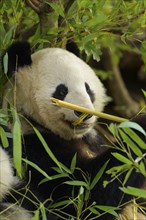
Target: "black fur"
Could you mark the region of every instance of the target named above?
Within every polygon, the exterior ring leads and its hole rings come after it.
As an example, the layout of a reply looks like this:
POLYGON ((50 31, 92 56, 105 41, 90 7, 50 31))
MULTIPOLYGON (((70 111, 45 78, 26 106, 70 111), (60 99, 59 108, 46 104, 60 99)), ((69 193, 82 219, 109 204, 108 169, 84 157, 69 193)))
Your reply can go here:
POLYGON ((17 42, 13 44, 8 48, 7 54, 8 52, 8 71, 7 75, 10 77, 19 67, 23 67, 27 65, 31 65, 32 62, 31 57, 31 51, 30 44, 27 42, 17 42))
MULTIPOLYGON (((89 176, 92 180, 103 165, 103 164, 109 160, 108 165, 106 171, 115 166, 118 166, 122 164, 112 156, 112 152, 118 152, 118 150, 113 150, 109 149, 104 146, 106 144, 102 137, 97 132, 95 140, 89 134, 83 137, 85 138, 75 140, 67 141, 55 135, 48 130, 44 130, 46 131, 41 133, 46 142, 53 153, 59 161, 68 167, 70 167, 71 161, 76 152, 77 154, 77 164, 76 166, 80 169, 76 169, 73 174, 66 177, 61 178, 48 181, 40 185, 39 184, 42 179, 45 177, 29 165, 28 170, 31 170, 31 180, 30 189, 37 189, 40 195, 41 200, 48 200, 47 206, 53 202, 58 202, 72 197, 72 186, 67 185, 63 182, 70 180, 72 178, 76 180, 84 181, 83 174, 89 176), (97 154, 96 158, 92 159, 85 159, 80 152, 83 147, 83 150, 85 146, 97 154)), ((126 203, 133 198, 129 195, 123 194, 119 188, 125 177, 126 173, 123 173, 119 178, 112 182, 104 188, 103 183, 104 180, 110 180, 111 177, 104 171, 102 178, 96 185, 91 192, 91 197, 87 204, 87 205, 91 205, 94 201, 98 205, 104 205, 115 206, 126 203)), ((58 174, 53 168, 57 166, 48 155, 45 150, 35 133, 30 135, 25 135, 23 144, 24 148, 24 158, 27 154, 27 159, 35 163, 50 176, 58 174)), ((145 178, 143 175, 133 170, 125 186, 131 186, 140 188, 144 185, 145 178)), ((76 215, 76 210, 73 205, 69 205, 62 210, 65 214, 63 214, 64 218, 68 219, 67 214, 71 214, 76 215)), ((146 132, 146 115, 142 115, 135 117, 134 121, 138 122, 144 129, 146 132)), ((107 213, 98 218, 100 220, 111 220, 116 219, 110 214, 107 213)), ((89 213, 87 210, 79 219, 84 220, 89 213)), ((74 187, 74 195, 77 196, 78 191, 80 187, 74 187)), ((146 142, 146 138, 143 134, 142 139, 146 142)), ((91 220, 91 216, 86 219, 91 220)), ((52 220, 49 217, 48 220, 52 220)))
POLYGON ((85 87, 88 94, 89 95, 92 102, 93 104, 95 100, 95 95, 93 91, 91 89, 87 82, 85 82, 85 87))
POLYGON ((68 88, 63 84, 59 84, 56 88, 55 92, 52 94, 52 97, 62 100, 64 100, 64 99, 68 92, 68 88))
POLYGON ((77 56, 80 57, 80 51, 76 44, 76 43, 68 41, 66 45, 66 49, 70 52, 71 52, 77 56))

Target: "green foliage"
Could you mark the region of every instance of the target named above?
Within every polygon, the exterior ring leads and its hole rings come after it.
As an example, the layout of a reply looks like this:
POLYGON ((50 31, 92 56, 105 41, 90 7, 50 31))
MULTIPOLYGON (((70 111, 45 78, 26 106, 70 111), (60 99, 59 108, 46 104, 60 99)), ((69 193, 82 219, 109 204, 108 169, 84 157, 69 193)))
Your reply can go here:
MULTIPOLYGON (((128 173, 127 174, 123 183, 124 186, 127 181, 133 169, 136 169, 136 171, 142 173, 146 178, 146 171, 145 162, 146 164, 145 158, 145 154, 142 153, 142 150, 146 150, 146 143, 142 140, 140 138, 132 129, 134 129, 139 132, 146 136, 146 132, 137 123, 128 121, 129 122, 122 122, 118 127, 114 124, 110 124, 109 129, 112 134, 119 145, 120 146, 114 146, 120 150, 120 151, 125 153, 125 157, 119 153, 113 153, 113 156, 123 164, 116 167, 114 167, 107 171, 107 173, 111 175, 112 179, 111 178, 111 182, 124 172, 128 173)), ((109 183, 105 181, 104 184, 105 186, 109 183)))
MULTIPOLYGON (((126 40, 138 39, 138 36, 142 35, 145 28, 144 0, 139 1, 135 0, 129 1, 120 0, 116 1, 108 0, 91 1, 85 0, 77 1, 79 0, 74 0, 70 8, 65 12, 65 1, 61 0, 57 3, 48 3, 54 11, 52 15, 56 17, 56 20, 60 15, 61 19, 60 26, 56 28, 54 27, 50 29, 48 27, 48 31, 44 37, 41 33, 37 32, 32 36, 30 40, 35 44, 39 41, 40 42, 52 39, 52 37, 56 37, 56 33, 60 39, 64 39, 65 36, 68 39, 73 39, 79 43, 81 49, 84 49, 88 55, 94 55, 94 58, 98 60, 101 53, 100 49, 102 45, 103 46, 108 47, 115 53, 119 49, 119 45, 125 47, 126 40), (120 43, 120 39, 122 40, 120 43)), ((0 30, 1 28, 1 35, 2 35, 0 44, 3 50, 10 44, 13 39, 21 39, 23 36, 23 32, 39 22, 39 20, 35 12, 25 5, 25 1, 15 0, 8 1, 2 1, 0 7, 1 5, 1 16, 2 20, 0 30)), ((128 50, 133 48, 129 45, 126 45, 128 50)), ((144 44, 143 42, 142 51, 144 58, 145 56, 143 50, 144 44)), ((60 45, 64 42, 58 42, 57 40, 56 44, 60 45)))
MULTIPOLYGON (((48 28, 45 34, 41 32, 39 21, 39 17, 30 7, 26 6, 25 1, 19 0, 0 1, 0 30, 1 34, 0 41, 0 60, 3 64, 4 74, 0 67, 0 103, 2 98, 2 88, 6 80, 7 67, 8 59, 7 54, 3 56, 8 46, 15 40, 29 40, 32 44, 32 49, 42 48, 45 43, 51 42, 51 46, 59 47, 63 46, 67 40, 74 40, 79 46, 81 51, 85 52, 87 56, 86 59, 88 61, 91 55, 98 62, 102 54, 102 47, 109 48, 115 63, 118 63, 123 51, 130 51, 141 55, 144 63, 146 67, 146 40, 142 40, 145 32, 145 19, 146 13, 144 9, 146 6, 146 0, 133 0, 129 1, 123 0, 74 0, 68 10, 65 9, 67 1, 59 0, 59 3, 49 3, 53 11, 52 16, 59 20, 59 27, 54 27, 48 28), (139 41, 140 47, 135 46, 139 41)), ((67 177, 69 180, 63 183, 72 186, 72 197, 62 201, 54 203, 50 202, 49 209, 53 212, 57 213, 58 216, 62 214, 62 208, 66 207, 70 204, 74 204, 77 210, 77 218, 70 216, 66 216, 66 219, 79 219, 87 209, 99 216, 103 214, 101 211, 110 213, 115 216, 119 207, 112 207, 100 206, 94 203, 90 206, 87 206, 91 191, 100 179, 108 166, 108 161, 104 165, 97 173, 91 181, 89 176, 80 170, 83 180, 81 181, 74 178, 74 173, 76 169, 76 154, 73 158, 69 168, 59 162, 46 143, 39 131, 34 128, 34 130, 46 152, 57 166, 52 168, 56 171, 56 175, 50 176, 35 164, 22 157, 22 143, 21 139, 22 135, 21 126, 16 110, 11 110, 11 119, 13 119, 13 127, 12 134, 9 132, 4 132, 4 128, 0 127, 0 136, 3 147, 8 147, 8 142, 7 137, 13 138, 14 147, 13 151, 14 163, 17 173, 21 178, 24 174, 23 162, 31 166, 43 174, 44 178, 39 184, 56 179, 67 177), (78 195, 74 197, 74 187, 78 188, 78 195)), ((110 181, 104 181, 104 187, 124 172, 127 173, 120 189, 125 193, 138 197, 145 197, 145 192, 141 189, 136 189, 132 187, 124 187, 133 169, 141 173, 146 176, 145 157, 142 153, 142 150, 146 150, 146 144, 133 132, 133 128, 145 135, 145 131, 135 123, 129 122, 124 122, 118 126, 114 124, 109 125, 109 129, 119 145, 117 146, 112 142, 112 146, 124 152, 126 156, 124 156, 119 153, 113 153, 114 157, 121 162, 120 166, 114 167, 106 172, 112 177, 110 181)), ((46 218, 44 204, 38 203, 38 208, 35 213, 34 220, 38 220, 40 212, 45 220, 46 218)), ((9 116, 0 112, 0 125, 6 125, 9 120, 9 116)), ((101 71, 96 74, 99 74, 103 80, 113 76, 110 72, 101 71)), ((145 98, 146 92, 143 91, 145 98)))
POLYGON ((143 93, 146 98, 146 91, 142 90, 143 93))
MULTIPOLYGON (((106 169, 107 174, 111 176, 111 180, 103 182, 104 187, 115 179, 117 179, 122 173, 126 172, 125 178, 122 184, 121 191, 127 194, 133 195, 137 198, 141 197, 146 198, 145 190, 132 187, 124 187, 133 169, 137 169, 135 170, 146 176, 145 160, 145 155, 142 154, 141 149, 146 150, 146 145, 140 138, 132 129, 134 129, 146 136, 145 131, 136 123, 127 121, 120 124, 121 125, 110 124, 109 129, 120 146, 113 146, 118 148, 119 152, 124 152, 126 156, 124 156, 119 153, 113 153, 114 157, 121 162, 121 165, 112 168, 108 170, 108 160, 101 168, 97 173, 93 179, 82 171, 76 165, 76 153, 73 157, 69 167, 67 167, 58 160, 50 149, 40 133, 37 129, 33 127, 35 132, 42 144, 48 155, 48 157, 52 159, 57 166, 51 168, 57 173, 51 177, 43 170, 38 166, 32 162, 26 159, 22 158, 22 154, 21 149, 22 149, 21 134, 21 127, 18 116, 15 110, 11 108, 13 119, 13 133, 14 151, 13 149, 14 163, 18 174, 21 178, 24 174, 23 172, 22 161, 27 164, 31 166, 43 175, 44 177, 40 183, 40 184, 44 184, 45 182, 50 181, 61 178, 66 178, 66 180, 63 184, 71 185, 72 189, 72 197, 64 199, 58 202, 53 202, 48 198, 47 203, 50 200, 49 207, 48 207, 51 212, 57 214, 58 216, 65 215, 67 219, 81 219, 84 212, 90 211, 88 217, 93 213, 99 217, 105 213, 109 213, 116 217, 117 215, 116 211, 120 209, 120 207, 104 206, 94 203, 89 206, 88 203, 92 189, 94 192, 94 187, 102 177, 102 176, 106 169), (69 216, 61 210, 71 204, 74 205, 77 211, 77 216, 69 216), (77 169, 81 174, 83 178, 79 180, 74 177, 74 173, 77 169), (74 196, 74 191, 76 188, 78 192, 78 195, 74 196)), ((43 204, 38 201, 38 204, 36 204, 36 208, 35 215, 33 219, 35 220, 39 219, 39 214, 40 212, 44 219, 46 219, 46 212, 45 203, 43 204)), ((7 139, 7 135, 0 126, 0 132, 2 143, 6 148, 8 144, 7 139)), ((7 121, 7 120, 3 114, 1 114, 2 120, 7 121)), ((8 136, 10 137, 10 133, 8 136)))
POLYGON ((127 187, 122 187, 120 188, 124 193, 135 196, 141 198, 145 198, 146 200, 146 190, 140 189, 134 188, 136 187, 132 187, 128 186, 130 187, 125 188, 127 187))
POLYGON ((1 126, 0 128, 0 136, 3 147, 8 147, 8 142, 6 134, 3 128, 1 126))
POLYGON ((22 178, 22 137, 21 139, 22 135, 21 126, 19 119, 19 118, 15 109, 12 109, 12 113, 14 118, 13 133, 13 160, 17 173, 18 176, 22 178))
MULTIPOLYGON (((80 48, 80 50, 86 52, 86 60, 88 61, 91 55, 96 61, 99 61, 102 54, 101 48, 105 47, 109 48, 114 62, 118 63, 123 50, 131 51, 138 54, 141 54, 144 64, 146 65, 146 53, 145 40, 141 40, 145 32, 145 20, 146 12, 144 11, 145 5, 145 0, 138 1, 134 0, 129 1, 123 0, 101 0, 97 1, 95 0, 91 1, 87 0, 74 0, 68 9, 66 9, 66 5, 67 1, 60 0, 56 3, 48 3, 53 11, 51 15, 57 20, 59 18, 59 27, 48 27, 45 33, 42 33, 40 23, 39 16, 29 7, 25 3, 25 1, 18 0, 0 1, 0 16, 1 20, 0 25, 1 36, 0 41, 0 61, 5 51, 14 40, 29 40, 34 47, 41 48, 43 47, 45 43, 50 43, 52 47, 59 47, 63 46, 67 40, 74 40, 80 48), (135 47, 138 42, 142 43, 140 47, 135 47)), ((3 86, 5 77, 0 69, 0 91, 3 86)), ((7 70, 7 57, 5 56, 3 61, 4 71, 6 74, 7 70)), ((105 79, 109 77, 109 73, 100 72, 101 77, 105 79)))

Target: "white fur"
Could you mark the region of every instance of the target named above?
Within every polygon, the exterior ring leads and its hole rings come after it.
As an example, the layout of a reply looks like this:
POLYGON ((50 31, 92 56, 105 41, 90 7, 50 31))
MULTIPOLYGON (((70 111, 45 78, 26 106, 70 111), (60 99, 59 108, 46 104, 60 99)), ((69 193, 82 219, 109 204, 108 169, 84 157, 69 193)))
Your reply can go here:
POLYGON ((32 214, 28 211, 21 207, 13 204, 5 203, 3 205, 4 210, 3 210, 1 214, 0 212, 0 220, 32 220, 33 218, 32 214))
MULTIPOLYGON (((21 114, 25 113, 25 114, 33 117, 39 123, 47 128, 52 130, 56 134, 57 134, 66 139, 81 137, 91 129, 96 120, 95 115, 89 119, 85 122, 90 125, 87 129, 71 129, 66 122, 73 122, 77 117, 72 110, 61 108, 55 106, 51 103, 50 98, 59 84, 65 84, 68 88, 68 93, 64 100, 65 101, 85 107, 90 109, 94 109, 98 111, 102 111, 105 103, 105 92, 103 87, 101 83, 91 68, 84 62, 73 54, 63 49, 55 48, 47 48, 37 52, 32 55, 32 65, 23 68, 19 68, 19 70, 16 74, 16 79, 17 85, 16 89, 17 101, 17 109, 21 114), (85 86, 85 82, 87 82, 92 90, 95 94, 95 100, 94 105, 91 101, 89 96, 86 91, 85 86)), ((30 132, 30 130, 24 126, 24 132, 30 132)), ((10 90, 9 96, 12 97, 12 91, 10 90)))
POLYGON ((10 159, 8 155, 5 151, 5 150, 1 148, 1 145, 0 147, 0 206, 4 207, 3 208, 3 211, 0 211, 0 220, 17 220, 15 219, 22 220, 30 220, 32 219, 32 215, 26 210, 14 204, 4 203, 2 201, 6 196, 9 192, 11 188, 17 184, 18 184, 18 179, 13 174, 13 170, 11 164, 10 159))
POLYGON ((137 209, 136 205, 132 204, 128 204, 130 205, 127 205, 124 209, 120 215, 119 213, 119 216, 115 219, 118 220, 146 220, 146 215, 139 212, 138 211, 138 207, 137 209))
POLYGON ((9 157, 5 151, 0 147, 0 201, 2 200, 9 191, 12 186, 16 183, 16 179, 13 175, 13 171, 11 165, 9 157))

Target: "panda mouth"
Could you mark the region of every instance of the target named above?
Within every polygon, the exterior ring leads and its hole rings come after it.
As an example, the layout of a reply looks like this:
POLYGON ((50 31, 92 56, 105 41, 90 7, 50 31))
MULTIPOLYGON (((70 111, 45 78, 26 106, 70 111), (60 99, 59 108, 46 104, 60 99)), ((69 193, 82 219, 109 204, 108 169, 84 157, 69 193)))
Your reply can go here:
POLYGON ((87 129, 91 126, 88 124, 80 124, 75 126, 71 124, 71 128, 76 129, 82 130, 83 129, 87 129))
POLYGON ((79 125, 73 125, 73 122, 67 121, 66 122, 70 128, 74 130, 74 129, 78 130, 82 130, 89 129, 91 126, 91 124, 83 123, 77 124, 79 125))

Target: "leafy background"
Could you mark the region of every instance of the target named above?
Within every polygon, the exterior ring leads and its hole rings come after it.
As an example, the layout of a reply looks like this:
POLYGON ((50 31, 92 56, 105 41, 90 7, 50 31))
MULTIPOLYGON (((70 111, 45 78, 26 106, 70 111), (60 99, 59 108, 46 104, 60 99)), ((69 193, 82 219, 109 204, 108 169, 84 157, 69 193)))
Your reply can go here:
MULTIPOLYGON (((0 59, 1 63, 0 74, 0 106, 2 103, 3 93, 6 81, 8 80, 7 75, 7 64, 8 60, 6 50, 11 43, 17 40, 28 40, 32 46, 32 52, 45 47, 65 47, 67 42, 72 41, 76 42, 80 50, 82 58, 92 66, 107 88, 110 103, 105 111, 129 118, 140 111, 145 109, 146 71, 146 0, 140 0, 75 0, 71 1, 67 0, 48 0, 44 1, 34 0, 10 0, 8 1, 0 0, 0 34, 0 59)), ((115 140, 116 139, 120 145, 121 152, 126 150, 123 144, 124 141, 131 147, 131 151, 137 156, 137 162, 133 159, 128 150, 126 159, 119 154, 113 154, 118 160, 124 163, 119 167, 114 167, 108 171, 111 176, 111 181, 123 172, 127 172, 125 183, 133 168, 146 176, 144 156, 141 149, 146 149, 145 143, 135 134, 129 129, 133 126, 140 131, 140 128, 136 125, 126 124, 118 126, 114 124, 110 124, 108 128, 115 140)), ((5 133, 2 127, 0 127, 0 135, 3 146, 8 147, 7 137, 12 137, 15 146, 14 153, 14 163, 18 174, 21 178, 23 174, 21 144, 21 127, 16 109, 11 109, 11 117, 14 123, 13 134, 9 133, 5 133)), ((105 164, 95 177, 91 184, 86 178, 85 181, 71 180, 66 183, 80 188, 78 198, 75 205, 78 207, 78 219, 82 215, 84 198, 90 195, 90 191, 99 180, 107 164, 105 164)), ((53 159, 56 164, 56 170, 59 178, 72 174, 76 165, 76 157, 73 158, 70 169, 59 163, 51 152, 47 150, 48 155, 53 159)), ((100 210, 111 213, 116 216, 116 211, 119 207, 106 207, 93 205, 92 207, 88 207, 90 211, 100 216, 100 210)), ((121 190, 126 193, 134 195, 137 197, 141 196, 146 197, 146 193, 142 189, 128 188, 123 187, 121 190)), ((2 125, 7 125, 9 120, 9 116, 2 113, 2 108, 0 111, 0 121, 2 125)), ((38 208, 35 213, 35 220, 39 219, 39 209, 46 220, 43 204, 38 204, 38 208)), ((53 212, 63 206, 68 204, 69 200, 56 204, 49 207, 53 212)), ((57 177, 50 177, 34 164, 27 160, 23 159, 24 162, 32 165, 48 179, 57 177)), ((47 147, 39 132, 35 130, 44 147, 47 147)), ((113 141, 111 141, 112 146, 116 147, 113 141)), ((105 181, 105 185, 110 184, 105 181)), ((133 204, 137 203, 134 199, 133 204)))

